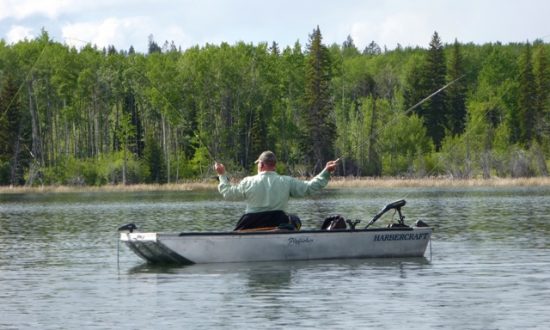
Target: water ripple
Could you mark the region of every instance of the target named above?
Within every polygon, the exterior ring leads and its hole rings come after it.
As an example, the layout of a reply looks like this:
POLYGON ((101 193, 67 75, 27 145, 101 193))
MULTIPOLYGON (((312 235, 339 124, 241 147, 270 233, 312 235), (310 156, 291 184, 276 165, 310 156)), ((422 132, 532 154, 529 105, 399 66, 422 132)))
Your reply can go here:
MULTIPOLYGON (((290 203, 291 211, 300 214, 306 228, 317 228, 327 214, 343 214, 346 218, 367 221, 386 203, 406 196, 406 222, 421 219, 434 227, 432 254, 427 253, 426 258, 289 262, 199 265, 180 267, 158 267, 145 264, 124 246, 118 246, 115 230, 121 224, 134 222, 147 231, 172 231, 230 230, 244 209, 243 203, 224 202, 216 194, 187 192, 149 193, 68 194, 0 196, 0 328, 34 328, 47 329, 70 328, 102 329, 107 328, 262 328, 279 329, 296 328, 461 329, 517 329, 550 327, 550 286, 550 260, 548 256, 550 245, 549 188, 414 189, 381 189, 329 190, 311 199, 297 199, 290 203)), ((377 222, 376 226, 384 226, 393 220, 390 214, 377 222)))

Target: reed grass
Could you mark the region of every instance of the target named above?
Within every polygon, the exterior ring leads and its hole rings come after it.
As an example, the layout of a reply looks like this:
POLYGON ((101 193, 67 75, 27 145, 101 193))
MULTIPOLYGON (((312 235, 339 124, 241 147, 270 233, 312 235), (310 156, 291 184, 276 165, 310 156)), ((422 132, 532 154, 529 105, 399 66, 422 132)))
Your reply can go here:
MULTIPOLYGON (((347 188, 351 189, 356 188, 389 188, 412 187, 504 187, 523 186, 527 187, 536 186, 550 186, 550 177, 516 178, 497 178, 483 179, 479 178, 469 179, 461 179, 441 177, 419 178, 397 178, 393 177, 373 178, 341 177, 333 177, 330 182, 328 188, 347 188)), ((215 191, 217 188, 217 181, 211 180, 198 180, 179 183, 163 184, 108 185, 100 186, 38 186, 34 187, 16 186, 12 187, 8 186, 0 186, 0 194, 43 193, 67 193, 90 192, 142 192, 165 191, 215 191)))
POLYGON ((144 184, 122 185, 84 186, 63 186, 59 185, 53 186, 40 186, 32 187, 18 186, 14 187, 6 186, 0 186, 0 194, 6 194, 11 193, 15 194, 22 193, 67 193, 90 192, 137 192, 170 191, 202 191, 215 190, 217 186, 217 183, 210 181, 188 181, 190 182, 166 184, 144 184))
POLYGON ((329 187, 340 188, 378 188, 421 187, 497 187, 520 186, 550 186, 550 177, 516 178, 494 178, 484 179, 480 178, 462 179, 443 177, 415 178, 356 178, 338 177, 331 180, 329 187))

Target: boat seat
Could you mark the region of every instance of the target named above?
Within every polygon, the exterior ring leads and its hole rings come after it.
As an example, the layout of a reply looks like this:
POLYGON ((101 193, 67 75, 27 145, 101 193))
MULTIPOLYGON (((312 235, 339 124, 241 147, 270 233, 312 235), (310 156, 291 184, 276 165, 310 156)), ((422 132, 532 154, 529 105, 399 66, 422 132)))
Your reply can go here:
POLYGON ((261 228, 277 228, 283 230, 299 230, 301 226, 301 220, 295 215, 290 215, 282 211, 278 210, 276 211, 270 211, 244 214, 239 220, 234 230, 237 231, 261 228))

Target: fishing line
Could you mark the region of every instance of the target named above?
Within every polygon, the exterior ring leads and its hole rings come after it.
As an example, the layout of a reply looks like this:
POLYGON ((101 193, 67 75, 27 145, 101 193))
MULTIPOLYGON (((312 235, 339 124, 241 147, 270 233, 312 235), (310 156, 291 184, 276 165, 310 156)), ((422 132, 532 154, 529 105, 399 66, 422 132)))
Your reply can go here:
MULTIPOLYGON (((129 66, 128 69, 138 74, 140 77, 145 79, 150 87, 152 87, 166 102, 172 109, 178 111, 178 107, 177 109, 173 104, 166 96, 146 75, 142 73, 133 66, 129 66)), ((73 40, 81 42, 86 44, 87 45, 91 45, 91 42, 76 38, 63 38, 66 40, 73 40)))
POLYGON ((24 85, 28 80, 31 74, 31 73, 35 68, 38 62, 41 58, 45 52, 45 50, 49 43, 49 42, 50 41, 46 42, 42 49, 40 53, 28 71, 16 92, 8 104, 8 105, 5 112, 4 113, 0 115, 0 121, 2 121, 7 114, 12 105, 15 101, 22 89, 24 85))
MULTIPOLYGON (((468 130, 467 130, 460 136, 463 138, 451 144, 448 152, 452 152, 459 144, 463 142, 462 140, 467 138, 471 134, 475 131, 478 126, 483 123, 483 120, 479 120, 473 124, 475 125, 470 126, 468 130)), ((463 75, 450 83, 441 88, 437 91, 433 93, 427 98, 426 98, 420 102, 425 102, 429 97, 433 97, 436 94, 440 92, 447 87, 452 83, 461 78, 465 76, 463 75)), ((492 110, 489 106, 484 111, 480 113, 484 119, 488 113, 488 112, 492 110)), ((401 199, 405 199, 414 192, 411 190, 403 195, 402 195, 401 199)), ((435 167, 425 175, 429 177, 435 171, 437 166, 433 166, 435 167)), ((442 158, 439 156, 435 164, 437 165, 442 162, 442 158)), ((431 238, 430 241, 430 259, 431 261, 432 251, 431 238)), ((418 104, 406 110, 411 112, 411 108, 419 106, 418 104)))
POLYGON ((205 148, 208 154, 208 155, 211 159, 212 160, 217 163, 217 161, 208 147, 202 140, 200 136, 195 132, 194 133, 195 137, 197 138, 200 144, 201 145, 205 148))
MULTIPOLYGON (((179 115, 179 110, 167 96, 160 89, 156 84, 152 82, 150 78, 140 71, 132 64, 128 67, 128 71, 137 74, 137 78, 141 78, 146 81, 147 85, 148 85, 164 100, 166 104, 170 107, 179 115)), ((204 146, 210 158, 215 161, 215 156, 214 158, 211 152, 207 145, 203 143, 202 139, 194 131, 194 135, 198 138, 200 144, 204 146)), ((91 43, 80 39, 72 38, 68 38, 70 39, 82 42, 87 44, 91 43)), ((141 85, 141 82, 137 79, 137 83, 141 85)), ((206 167, 210 170, 210 165, 206 167)))
MULTIPOLYGON (((215 165, 219 163, 218 162, 210 150, 210 149, 207 144, 205 144, 200 136, 195 132, 194 133, 195 137, 197 138, 200 145, 203 146, 207 153, 211 161, 213 161, 215 165)), ((209 177, 209 173, 214 169, 210 166, 207 166, 207 171, 205 176, 208 177, 209 177)), ((217 180, 218 176, 217 173, 215 177, 217 180)))
MULTIPOLYGON (((447 84, 419 102, 405 111, 404 114, 407 114, 425 102, 429 99, 464 77, 466 76, 464 74, 452 81, 447 84)), ((472 126, 460 136, 463 138, 467 137, 484 121, 480 120, 472 126)), ((449 149, 449 152, 453 151, 456 147, 462 141, 457 141, 451 145, 449 149)), ((484 119, 488 113, 492 109, 488 108, 481 113, 484 119)), ((550 34, 537 38, 538 39, 543 40, 550 37, 550 34)), ((440 156, 435 164, 439 165, 442 160, 440 156)), ((428 176, 435 171, 435 166, 427 175, 428 176)), ((383 127, 382 131, 386 129, 389 123, 383 127)), ((361 144, 357 147, 363 146, 367 141, 366 141, 361 144)), ((371 135, 371 138, 376 137, 376 135, 371 135)), ((410 194, 409 192, 406 196, 410 194)))
MULTIPOLYGON (((130 66, 128 70, 132 70, 135 72, 141 77, 145 79, 148 83, 167 104, 179 115, 179 110, 153 82, 144 74, 140 72, 134 67, 130 66)), ((214 157, 208 145, 204 143, 201 137, 195 132, 192 132, 198 140, 199 144, 203 146, 207 152, 207 153, 211 161, 217 162, 216 157, 214 157)), ((206 174, 207 178, 211 170, 211 166, 206 166, 207 170, 206 174)))
MULTIPOLYGON (((160 89, 156 84, 152 82, 150 78, 145 74, 140 71, 134 66, 130 65, 127 71, 132 72, 137 74, 138 78, 141 78, 146 81, 147 85, 149 85, 166 103, 170 107, 179 115, 179 110, 173 103, 160 89)), ((206 150, 209 157, 211 161, 217 162, 217 161, 207 144, 205 144, 201 137, 195 132, 193 132, 198 141, 200 145, 204 146, 205 150, 206 150)), ((79 39, 75 38, 65 38, 67 41, 68 39, 81 42, 90 45, 91 43, 84 40, 79 39)), ((207 176, 211 170, 211 166, 207 166, 207 176)), ((142 84, 138 79, 137 82, 138 84, 142 84)))
MULTIPOLYGON (((415 109, 433 97, 441 92, 461 79, 465 77, 465 74, 464 74, 456 78, 430 94, 412 106, 405 110, 402 114, 406 116, 415 109)), ((369 138, 352 148, 350 153, 358 150, 358 149, 363 147, 373 139, 375 139, 383 132, 396 122, 401 116, 395 116, 392 120, 386 123, 381 129, 374 132, 369 135, 369 138)), ((410 192, 404 195, 399 199, 406 199, 410 194, 410 192)), ((345 156, 343 155, 335 161, 338 161, 345 156)), ((436 169, 434 168, 432 171, 436 169)))
MULTIPOLYGON (((480 125, 485 121, 479 120, 471 126, 461 135, 461 139, 457 139, 454 143, 451 143, 448 151, 449 153, 453 152, 458 145, 466 140, 476 129, 480 125)), ((405 111, 406 114, 411 111, 427 100, 443 90, 453 84, 458 80, 464 77, 466 75, 462 75, 441 88, 433 93, 410 108, 405 111)), ((492 108, 487 107, 484 111, 480 113, 482 115, 481 118, 485 118, 491 109, 492 108)), ((436 166, 434 166, 431 171, 428 172, 426 176, 429 176, 436 171, 436 166)), ((434 164, 439 165, 443 160, 440 156, 434 164)), ((413 191, 408 191, 402 198, 404 199, 408 197, 413 191)), ((431 238, 430 241, 430 259, 431 261, 432 251, 431 238)), ((537 39, 542 40, 546 38, 550 37, 550 34, 537 39)), ((382 128, 383 131, 387 125, 382 128)))
MULTIPOLYGON (((405 115, 408 114, 421 105, 450 86, 459 80, 466 76, 464 74, 459 77, 446 84, 442 87, 432 93, 417 103, 410 107, 401 114, 405 115)), ((366 145, 372 139, 376 138, 380 133, 384 131, 391 125, 395 123, 399 118, 399 116, 395 116, 392 120, 386 123, 381 129, 374 132, 369 135, 369 138, 359 144, 350 150, 352 151, 356 151, 360 148, 366 145)), ((339 159, 344 157, 342 154, 341 156, 339 159)))
MULTIPOLYGON (((433 92, 415 104, 404 111, 401 115, 407 115, 415 109, 433 97, 457 82, 466 76, 465 73, 457 78, 449 82, 433 92)), ((374 132, 369 135, 369 138, 352 148, 351 152, 357 151, 358 149, 363 147, 373 139, 375 139, 383 132, 396 122, 401 116, 395 116, 392 120, 386 123, 381 129, 374 132)), ((412 192, 408 192, 399 199, 406 199, 412 192)), ((468 134, 474 130, 471 130, 462 135, 464 138, 468 134)), ((430 173, 435 171, 435 167, 429 172, 430 173)), ((451 151, 456 146, 455 145, 451 147, 451 151)), ((344 157, 343 154, 337 161, 344 157)), ((440 158, 437 163, 441 162, 440 158)), ((430 243, 430 250, 431 248, 431 241, 430 243)), ((431 255, 431 249, 430 251, 430 257, 431 255)), ((487 108, 487 113, 489 110, 487 108)), ((393 215, 392 218, 393 221, 393 215)))
POLYGON ((119 260, 120 250, 120 234, 117 230, 116 242, 117 240, 117 269, 120 273, 120 264, 119 260))
MULTIPOLYGON (((475 125, 470 126, 468 130, 464 132, 461 136, 464 140, 465 139, 471 134, 477 130, 475 129, 485 121, 482 120, 478 120, 478 121, 473 124, 475 125)), ((463 142, 462 139, 460 139, 450 145, 449 152, 452 152, 459 144, 463 142)), ((488 107, 484 111, 479 114, 483 115, 479 117, 485 118, 489 112, 489 111, 493 110, 489 107, 488 107)), ((431 237, 429 241, 430 257, 430 262, 432 259, 432 241, 431 237)), ((406 199, 413 191, 412 190, 403 195, 402 199, 406 199)), ((428 176, 435 171, 435 165, 434 167, 431 171, 427 173, 427 177, 428 176)), ((442 160, 440 156, 435 164, 439 164, 443 161, 442 160)))

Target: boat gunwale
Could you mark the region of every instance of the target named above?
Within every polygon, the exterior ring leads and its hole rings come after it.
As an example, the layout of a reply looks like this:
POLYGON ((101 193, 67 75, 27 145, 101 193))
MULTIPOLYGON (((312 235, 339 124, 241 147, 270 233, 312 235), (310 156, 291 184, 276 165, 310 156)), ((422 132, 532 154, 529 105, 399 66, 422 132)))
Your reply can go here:
POLYGON ((267 235, 291 235, 314 234, 324 234, 347 233, 356 233, 377 232, 392 231, 390 232, 409 231, 429 229, 433 231, 432 227, 399 227, 395 228, 379 228, 357 229, 353 230, 349 229, 333 230, 311 230, 289 231, 259 231, 241 232, 237 231, 225 232, 183 232, 179 233, 157 232, 157 235, 168 236, 176 236, 180 237, 187 236, 244 236, 267 235))

